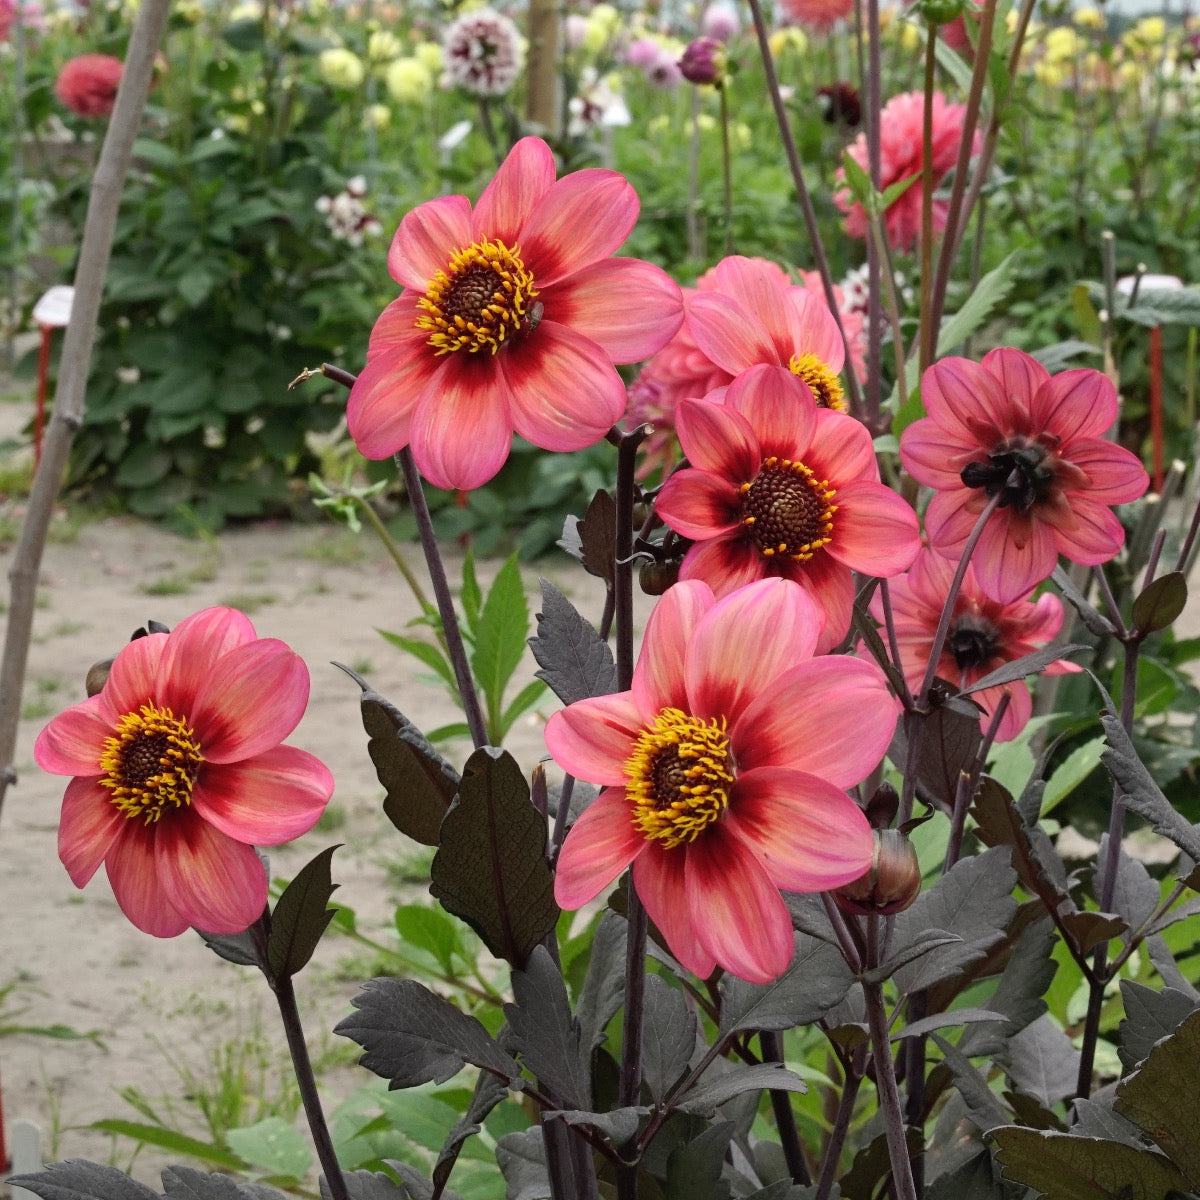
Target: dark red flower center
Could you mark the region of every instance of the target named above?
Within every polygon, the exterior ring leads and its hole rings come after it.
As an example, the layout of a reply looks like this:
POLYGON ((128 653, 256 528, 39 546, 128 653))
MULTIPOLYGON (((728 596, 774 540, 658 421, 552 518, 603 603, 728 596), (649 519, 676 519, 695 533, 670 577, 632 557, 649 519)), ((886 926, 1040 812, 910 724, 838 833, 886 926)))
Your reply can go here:
POLYGON ((833 517, 838 507, 832 503, 836 493, 827 480, 817 480, 812 470, 802 463, 771 456, 763 461, 760 471, 753 481, 740 485, 742 498, 741 519, 763 557, 785 556, 800 562, 810 560, 815 552, 832 539, 833 517))
POLYGON ((1000 444, 987 454, 986 462, 972 461, 961 470, 960 477, 966 487, 984 489, 989 499, 1000 495, 999 507, 1011 507, 1022 513, 1027 513, 1037 504, 1048 499, 1055 485, 1058 461, 1055 451, 1059 440, 1052 435, 1044 435, 1037 441, 1019 436, 1000 444))
POLYGON ((110 790, 112 802, 128 818, 142 818, 147 825, 158 821, 165 809, 190 806, 194 781, 204 760, 194 733, 186 720, 175 716, 171 710, 147 703, 136 712, 125 713, 118 722, 115 735, 105 740, 99 763, 103 773, 99 783, 110 790))
POLYGON ((992 622, 977 614, 968 614, 952 619, 947 636, 946 649, 953 657, 960 671, 967 671, 981 666, 994 657, 999 643, 999 631, 992 622))
POLYGON ((438 271, 430 281, 425 295, 416 302, 424 312, 416 318, 416 327, 430 332, 427 344, 439 355, 462 350, 474 353, 485 350, 494 354, 518 335, 532 330, 540 320, 542 305, 535 301, 537 294, 532 273, 525 267, 518 248, 509 248, 503 242, 484 239, 454 252, 445 270, 438 271))

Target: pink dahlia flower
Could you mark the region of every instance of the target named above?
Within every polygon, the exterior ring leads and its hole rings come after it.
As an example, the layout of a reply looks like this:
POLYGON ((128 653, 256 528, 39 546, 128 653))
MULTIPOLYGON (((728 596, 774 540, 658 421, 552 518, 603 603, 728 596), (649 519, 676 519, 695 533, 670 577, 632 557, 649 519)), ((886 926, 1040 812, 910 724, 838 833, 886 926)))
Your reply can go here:
POLYGON ((789 21, 817 32, 828 32, 841 20, 848 18, 854 8, 854 0, 782 0, 782 10, 789 21))
POLYGON ((880 483, 871 436, 859 422, 842 414, 817 408, 804 384, 783 368, 759 365, 739 377, 726 391, 723 405, 710 399, 683 401, 677 413, 679 440, 691 466, 668 478, 656 502, 657 513, 673 530, 694 541, 683 562, 679 578, 704 580, 719 597, 762 577, 779 576, 798 582, 813 598, 824 617, 816 651, 823 654, 839 643, 849 630, 854 598, 853 572, 890 577, 908 568, 921 546, 916 513, 901 497, 880 483))
MULTIPOLYGON (((937 667, 937 675, 960 688, 967 688, 1004 664, 1040 650, 1060 632, 1064 612, 1057 596, 1046 592, 1035 601, 1025 598, 1003 603, 986 596, 969 564, 954 605, 949 630, 937 667)), ((954 563, 931 550, 924 548, 906 574, 890 582, 889 589, 902 670, 911 688, 919 687, 926 670, 940 616, 953 579, 954 563)), ((1010 701, 995 738, 999 742, 1011 740, 1026 726, 1031 714, 1031 698, 1026 682, 1019 680, 1006 685, 984 689, 970 697, 984 709, 981 725, 985 731, 1005 691, 1010 701)), ((1080 669, 1062 660, 1046 668, 1046 674, 1060 674, 1080 669)), ((877 594, 871 605, 872 616, 883 622, 883 603, 877 594)))
MULTIPOLYGON (((910 92, 892 97, 879 115, 882 152, 880 190, 920 173, 922 166, 924 95, 920 92, 910 92)), ((962 140, 966 106, 951 103, 938 91, 932 97, 933 134, 932 163, 935 183, 941 180, 956 164, 962 140)), ((884 213, 884 226, 889 243, 899 251, 909 251, 918 243, 921 229, 921 187, 919 183, 911 186, 889 205, 884 213)), ((867 218, 861 205, 854 201, 848 187, 834 193, 835 202, 846 216, 845 229, 850 235, 865 238, 868 232, 867 218)), ((868 169, 866 135, 861 132, 847 151, 864 170, 868 169)), ((945 227, 949 202, 935 199, 933 203, 933 230, 940 233, 945 227)), ((977 154, 982 146, 977 130, 972 145, 972 154, 977 154)), ((844 169, 839 168, 837 179, 844 180, 844 169)))
POLYGON ((877 766, 894 732, 898 707, 876 665, 847 657, 812 658, 821 624, 818 611, 802 589, 784 579, 762 580, 719 600, 698 580, 672 586, 652 613, 630 691, 575 703, 551 717, 545 733, 550 752, 564 769, 603 788, 569 832, 558 860, 555 895, 563 908, 577 908, 596 896, 632 863, 636 891, 679 962, 703 979, 717 966, 753 982, 768 982, 786 970, 793 952, 792 926, 779 890, 819 892, 857 879, 871 864, 874 838, 862 810, 844 793, 877 766))
POLYGON ((819 406, 844 412, 846 404, 838 377, 845 363, 845 346, 835 320, 821 295, 791 284, 787 275, 776 264, 761 260, 731 255, 712 268, 713 286, 686 298, 687 327, 698 349, 731 378, 760 363, 787 367, 807 384, 819 406))
POLYGON ((438 487, 470 489, 491 480, 508 457, 513 430, 544 450, 573 451, 597 442, 624 413, 626 390, 614 364, 640 361, 661 348, 682 323, 682 302, 678 286, 660 269, 640 260, 610 257, 632 229, 639 207, 635 191, 623 176, 609 170, 585 169, 555 180, 554 156, 545 142, 529 136, 516 144, 474 207, 461 195, 424 203, 404 217, 389 251, 388 270, 404 290, 379 317, 370 336, 367 364, 350 393, 347 423, 362 454, 381 459, 410 444, 419 470, 438 487))
POLYGON ((334 787, 325 764, 303 750, 281 744, 304 715, 310 684, 305 663, 280 640, 257 638, 249 618, 229 608, 210 608, 185 619, 168 634, 154 633, 128 643, 117 655, 102 691, 51 720, 36 740, 35 759, 45 771, 73 777, 65 790, 59 834, 59 854, 75 886, 83 888, 103 861, 119 906, 136 927, 157 937, 172 937, 191 927, 227 934, 242 931, 261 916, 267 899, 267 876, 253 846, 287 842, 308 831, 320 817, 334 787))
POLYGON ((109 116, 113 109, 123 70, 122 61, 110 55, 86 54, 71 59, 61 69, 55 85, 55 92, 61 102, 79 116, 90 118, 109 116))
POLYGON ((1109 506, 1130 502, 1145 493, 1149 476, 1133 453, 1102 438, 1117 418, 1118 402, 1113 384, 1096 369, 1076 369, 1052 377, 1037 360, 1012 347, 993 350, 979 363, 956 357, 943 358, 925 371, 920 391, 928 416, 911 424, 901 435, 900 455, 903 466, 919 482, 937 489, 926 513, 926 531, 933 548, 950 558, 959 555, 980 513, 993 496, 1001 499, 979 540, 972 563, 981 588, 1003 603, 1026 595, 1053 572, 1060 554, 1075 562, 1094 565, 1108 561, 1122 546, 1125 532, 1109 506))
MULTIPOLYGON (((867 376, 866 355, 865 314, 848 297, 840 285, 834 283, 833 290, 836 307, 849 348, 851 364, 857 378, 864 384, 867 376)), ((825 297, 824 286, 819 272, 799 270, 800 283, 819 300, 824 301, 825 297)))

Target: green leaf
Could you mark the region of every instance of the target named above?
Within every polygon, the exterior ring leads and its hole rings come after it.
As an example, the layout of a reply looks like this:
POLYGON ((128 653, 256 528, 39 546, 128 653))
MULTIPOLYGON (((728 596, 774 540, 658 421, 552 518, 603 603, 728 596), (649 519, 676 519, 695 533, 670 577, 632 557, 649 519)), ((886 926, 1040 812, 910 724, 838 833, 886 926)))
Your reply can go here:
POLYGON ((327 903, 338 885, 331 883, 331 859, 338 846, 331 846, 321 852, 302 868, 281 895, 272 913, 267 948, 267 962, 273 978, 277 980, 295 975, 307 964, 335 912, 327 903))
POLYGON ((311 1164, 312 1154, 308 1143, 294 1126, 277 1116, 268 1118, 252 1126, 230 1130, 227 1135, 228 1144, 250 1165, 261 1168, 274 1176, 281 1176, 299 1180, 304 1178, 311 1164))
POLYGON ((134 161, 157 167, 170 169, 176 166, 178 161, 178 156, 172 147, 164 141, 158 141, 147 138, 138 138, 133 145, 132 156, 134 161))
POLYGON ((457 694, 457 686, 452 667, 445 655, 440 648, 427 642, 380 629, 378 631, 386 641, 414 657, 435 671, 444 682, 457 694))
POLYGON ((489 732, 494 739, 499 740, 504 689, 524 654, 529 622, 529 612, 521 581, 517 557, 514 553, 504 564, 494 579, 482 608, 471 661, 473 673, 486 698, 489 732))
POLYGON ((462 954, 463 948, 458 925, 441 909, 424 904, 398 906, 395 912, 395 925, 402 942, 426 951, 434 958, 445 973, 452 974, 455 968, 454 957, 462 954))
POLYGON ((482 595, 475 568, 473 553, 469 548, 463 562, 462 585, 460 595, 467 628, 473 636, 478 629, 480 612, 482 604, 482 595))
POLYGON ((493 954, 521 970, 534 947, 554 928, 560 912, 553 899, 553 877, 545 857, 546 825, 531 803, 529 785, 512 756, 491 746, 475 750, 466 764, 457 797, 442 822, 437 853, 431 867, 430 893, 449 911, 473 927, 493 954))
POLYGON ((1116 1141, 1003 1125, 987 1135, 996 1143, 995 1157, 1007 1179, 1032 1187, 1048 1200, 1162 1200, 1169 1191, 1186 1189, 1184 1177, 1170 1162, 1150 1150, 1140 1150, 1116 1141))
POLYGON ((982 278, 960 310, 943 325, 939 332, 936 353, 939 358, 946 355, 982 326, 994 309, 1007 295, 1013 283, 1012 265, 1016 252, 1009 254, 1000 264, 982 278))
POLYGON ((1134 627, 1143 635, 1159 631, 1173 624, 1183 611, 1189 596, 1185 577, 1181 572, 1171 571, 1153 580, 1135 599, 1132 608, 1132 619, 1134 627))
POLYGON ((501 723, 502 734, 506 734, 516 720, 527 711, 537 706, 549 693, 545 684, 539 679, 535 679, 522 688, 504 710, 501 723))
POLYGON ((869 175, 854 156, 847 150, 842 154, 842 164, 845 176, 845 181, 854 199, 869 213, 873 212, 872 204, 876 197, 869 175))
POLYGON ((161 1126, 114 1119, 104 1119, 91 1124, 89 1128, 103 1132, 128 1137, 148 1145, 153 1145, 171 1152, 203 1160, 234 1171, 244 1170, 245 1164, 238 1155, 212 1143, 204 1142, 161 1126))
POLYGON ((263 36, 262 21, 252 18, 247 18, 233 22, 222 30, 221 35, 226 42, 236 50, 247 52, 259 49, 263 46, 263 36))
POLYGON ((1099 755, 1105 743, 1103 738, 1098 736, 1089 740, 1078 747, 1061 762, 1047 779, 1040 813, 1045 816, 1064 800, 1095 771, 1099 763, 1099 755))

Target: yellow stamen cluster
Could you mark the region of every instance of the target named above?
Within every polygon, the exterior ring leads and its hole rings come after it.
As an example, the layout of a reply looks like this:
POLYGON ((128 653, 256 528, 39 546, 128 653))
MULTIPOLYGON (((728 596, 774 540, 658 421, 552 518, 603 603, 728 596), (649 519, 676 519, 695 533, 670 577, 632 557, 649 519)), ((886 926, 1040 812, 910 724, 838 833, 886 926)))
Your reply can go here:
POLYGON ((136 712, 125 713, 118 722, 115 736, 106 739, 100 758, 100 766, 104 774, 99 783, 112 791, 112 803, 128 818, 142 818, 147 825, 157 822, 167 808, 181 808, 190 804, 193 784, 203 759, 195 734, 185 720, 175 716, 172 710, 147 703, 136 712))
POLYGON ((696 839, 702 831, 720 817, 729 803, 729 790, 733 782, 732 764, 724 718, 704 721, 674 708, 664 708, 639 737, 625 765, 627 792, 633 806, 633 824, 649 840, 660 841, 668 850, 696 839))
POLYGON ((788 365, 790 370, 808 385, 818 406, 840 412, 846 412, 848 407, 843 390, 837 375, 828 364, 814 354, 793 354, 788 365))
POLYGON ((812 470, 803 463, 771 456, 763 461, 760 471, 753 481, 741 484, 739 490, 742 496, 742 521, 765 559, 784 555, 796 562, 806 562, 833 538, 836 491, 827 480, 817 479, 812 470))
POLYGON ((521 331, 531 328, 532 304, 537 294, 532 274, 521 260, 519 248, 508 248, 503 242, 484 239, 454 252, 446 270, 439 270, 430 281, 425 296, 416 302, 424 312, 416 318, 416 327, 430 332, 427 344, 439 355, 464 350, 474 354, 485 350, 495 354, 521 331))

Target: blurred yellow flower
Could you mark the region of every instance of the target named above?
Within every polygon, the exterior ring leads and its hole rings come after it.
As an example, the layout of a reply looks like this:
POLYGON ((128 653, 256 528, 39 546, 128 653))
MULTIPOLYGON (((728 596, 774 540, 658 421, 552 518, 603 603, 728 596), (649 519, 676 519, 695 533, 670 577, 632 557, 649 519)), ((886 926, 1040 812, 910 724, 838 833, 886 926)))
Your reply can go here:
POLYGON ((422 104, 427 102, 434 88, 434 77, 422 62, 416 57, 411 56, 396 59, 387 67, 385 79, 389 93, 398 104, 422 104))
POLYGON ((1084 5, 1074 11, 1072 18, 1075 24, 1081 28, 1093 30, 1102 30, 1106 28, 1106 19, 1103 13, 1099 8, 1089 5, 1084 5))
POLYGON ((373 65, 388 63, 401 55, 403 48, 401 40, 388 30, 380 30, 370 34, 367 43, 367 61, 373 65))
POLYGON ((794 26, 789 26, 774 31, 769 38, 769 47, 773 56, 780 57, 786 53, 805 54, 808 49, 808 39, 804 31, 794 26))
POLYGON ((443 52, 440 44, 433 42, 422 42, 415 46, 413 55, 432 76, 436 76, 440 74, 443 68, 443 52))
POLYGON ((612 5, 603 1, 595 5, 587 16, 586 21, 583 48, 592 55, 598 54, 608 43, 620 28, 621 16, 618 10, 612 5))
POLYGON ((261 20, 263 11, 261 4, 254 0, 243 0, 231 9, 229 13, 229 21, 234 22, 249 20, 261 20))
POLYGON ((353 89, 361 84, 365 76, 365 69, 361 59, 349 49, 336 47, 321 51, 318 57, 318 64, 321 77, 332 87, 344 89, 353 89))
POLYGON ((391 111, 385 104, 376 104, 368 105, 363 114, 363 120, 364 128, 380 131, 387 129, 390 125, 392 117, 391 111))

